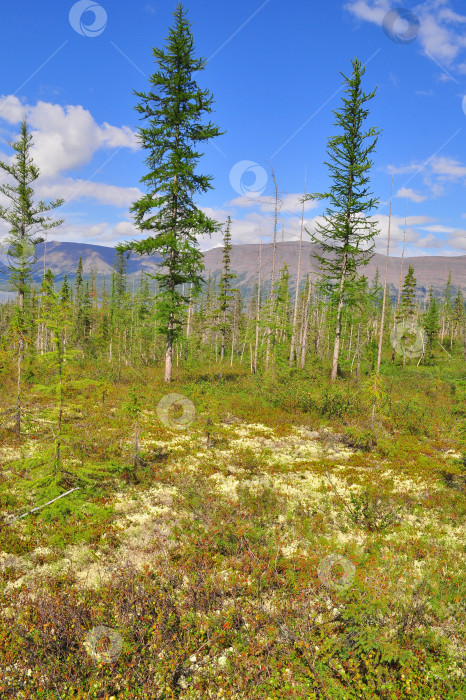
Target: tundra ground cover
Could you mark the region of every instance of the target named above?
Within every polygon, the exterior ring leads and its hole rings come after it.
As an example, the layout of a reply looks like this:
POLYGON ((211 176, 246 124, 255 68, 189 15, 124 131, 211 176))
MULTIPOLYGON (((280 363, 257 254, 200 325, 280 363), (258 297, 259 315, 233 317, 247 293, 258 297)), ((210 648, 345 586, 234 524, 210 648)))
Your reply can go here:
POLYGON ((237 369, 219 376, 218 367, 180 374, 170 389, 193 403, 194 419, 181 430, 162 422, 156 408, 167 391, 150 367, 138 374, 129 368, 117 382, 95 367, 71 368, 64 414, 63 463, 55 474, 50 446, 57 415, 53 393, 55 379, 43 368, 30 378, 24 435, 18 439, 5 427, 0 437, 1 499, 0 561, 2 612, 0 624, 1 694, 7 698, 423 698, 461 699, 465 683, 465 578, 464 380, 459 366, 444 372, 406 367, 399 382, 383 376, 383 399, 371 426, 371 397, 364 385, 348 379, 330 388, 318 370, 272 378, 247 376, 237 369), (131 391, 139 396, 138 461, 134 467, 134 422, 126 408, 131 391), (73 488, 77 490, 19 521, 11 519, 73 488))

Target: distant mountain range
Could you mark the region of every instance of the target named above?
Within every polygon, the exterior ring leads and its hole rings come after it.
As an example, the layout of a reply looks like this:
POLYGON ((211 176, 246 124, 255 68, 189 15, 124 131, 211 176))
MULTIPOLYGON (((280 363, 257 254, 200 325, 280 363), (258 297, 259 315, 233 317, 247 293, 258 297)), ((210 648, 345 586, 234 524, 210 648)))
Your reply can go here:
MULTIPOLYGON (((37 283, 41 280, 44 268, 44 252, 46 256, 45 266, 51 270, 59 283, 65 275, 73 280, 79 260, 82 256, 84 272, 88 276, 94 269, 98 274, 99 288, 105 276, 109 281, 116 255, 114 248, 88 244, 50 241, 46 246, 42 243, 37 246, 38 259, 33 271, 33 278, 37 283)), ((453 288, 461 287, 466 292, 466 255, 460 256, 422 256, 406 258, 404 262, 404 275, 409 264, 413 265, 420 295, 424 294, 431 285, 438 291, 444 289, 450 272, 453 288)), ((237 277, 235 282, 247 296, 258 279, 260 244, 233 245, 231 253, 231 266, 237 277)), ((276 248, 276 272, 286 263, 293 283, 297 275, 299 242, 279 242, 276 248)), ((127 272, 130 278, 139 277, 143 271, 151 273, 156 270, 161 259, 159 256, 139 256, 131 253, 127 265, 127 272)), ((218 247, 204 253, 206 274, 219 275, 222 267, 222 248, 218 247)), ((304 242, 302 247, 301 266, 301 279, 309 272, 317 272, 315 259, 311 257, 313 247, 312 243, 304 242)), ((375 254, 370 262, 362 271, 371 281, 378 270, 382 281, 385 273, 385 255, 375 254)), ((261 276, 264 281, 270 278, 272 267, 272 244, 262 244, 261 249, 261 276)), ((392 295, 399 287, 401 258, 389 257, 388 278, 392 295)), ((8 290, 7 258, 0 254, 0 288, 4 291, 8 290)))
MULTIPOLYGON (((418 291, 422 294, 431 287, 439 291, 443 289, 451 272, 452 285, 456 288, 460 287, 466 291, 466 256, 424 256, 404 258, 403 278, 410 263, 414 268, 418 291)), ((263 244, 261 252, 259 244, 244 244, 234 246, 231 254, 232 268, 237 275, 237 280, 240 285, 250 286, 256 282, 260 256, 262 261, 262 280, 271 276, 273 244, 263 244)), ((277 243, 276 258, 276 271, 286 262, 292 279, 296 279, 298 266, 299 242, 277 243)), ((374 278, 378 269, 382 284, 385 275, 386 255, 375 254, 367 266, 361 269, 361 273, 367 276, 370 281, 374 278)), ((303 242, 301 258, 301 277, 310 272, 317 272, 316 260, 312 255, 316 246, 308 242, 303 242)), ((204 254, 205 268, 213 274, 220 273, 222 265, 222 248, 214 248, 204 254)), ((397 290, 399 286, 401 258, 389 257, 388 280, 391 290, 397 290)))
MULTIPOLYGON (((65 275, 72 279, 75 275, 80 256, 82 257, 84 273, 88 275, 93 269, 101 275, 110 275, 112 270, 116 255, 115 248, 96 245, 70 242, 62 242, 51 241, 36 245, 37 260, 33 269, 33 279, 38 282, 42 279, 44 268, 44 261, 46 267, 52 271, 57 281, 61 281, 65 275)), ((160 256, 139 256, 131 253, 127 265, 127 271, 129 275, 140 274, 142 270, 153 271, 160 260, 160 256)), ((0 255, 0 285, 4 287, 4 278, 7 278, 7 255, 0 255)))

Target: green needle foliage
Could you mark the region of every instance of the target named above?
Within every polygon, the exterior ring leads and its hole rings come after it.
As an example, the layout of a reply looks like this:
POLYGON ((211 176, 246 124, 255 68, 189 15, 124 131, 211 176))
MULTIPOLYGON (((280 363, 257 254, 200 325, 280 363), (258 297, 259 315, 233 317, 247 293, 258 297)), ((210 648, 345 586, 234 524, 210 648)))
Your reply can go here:
POLYGON ((36 261, 35 244, 43 241, 39 234, 62 224, 64 220, 56 220, 43 215, 63 204, 63 199, 50 202, 34 202, 34 191, 32 185, 39 176, 39 169, 34 163, 31 155, 32 139, 27 122, 22 120, 18 142, 9 144, 15 150, 15 161, 10 165, 0 161, 0 170, 12 179, 13 183, 8 182, 0 185, 0 192, 10 203, 9 207, 0 206, 0 219, 8 223, 9 231, 7 238, 9 262, 10 282, 14 290, 18 293, 19 301, 14 325, 18 340, 18 359, 16 426, 16 431, 19 435, 21 431, 21 369, 29 328, 25 306, 25 301, 30 285, 30 274, 33 265, 36 261))
POLYGON ((427 359, 431 362, 433 355, 433 349, 434 345, 438 340, 438 336, 441 328, 440 321, 440 316, 438 304, 433 294, 432 287, 430 289, 428 304, 428 309, 424 316, 424 321, 423 325, 427 339, 427 346, 426 351, 427 359))
POLYGON ((9 165, 0 160, 0 169, 14 180, 13 184, 7 183, 0 185, 0 193, 11 201, 10 207, 0 206, 0 218, 9 225, 8 247, 10 277, 10 281, 13 287, 20 295, 20 300, 24 300, 32 265, 35 261, 34 245, 44 239, 37 237, 41 233, 62 224, 64 220, 54 220, 43 214, 60 206, 65 201, 61 199, 47 203, 43 201, 34 202, 34 191, 31 186, 39 176, 39 168, 34 165, 31 155, 32 139, 27 122, 22 120, 18 142, 10 144, 15 152, 15 159, 13 164, 9 165))
POLYGON ((411 263, 408 267, 408 271, 405 277, 401 293, 401 300, 399 314, 399 318, 403 320, 409 320, 413 318, 415 314, 416 300, 416 292, 417 282, 414 276, 414 269, 411 263))
POLYGON ((223 361, 225 353, 225 343, 228 327, 227 318, 227 314, 231 306, 234 294, 236 290, 232 288, 232 280, 236 278, 236 274, 231 272, 231 252, 232 248, 231 239, 231 217, 228 216, 224 232, 223 243, 222 271, 219 283, 219 294, 218 298, 219 304, 219 311, 221 318, 219 328, 221 336, 221 347, 220 360, 223 361))
POLYGON ((323 254, 315 253, 323 274, 323 281, 326 291, 334 298, 336 307, 335 340, 331 379, 335 381, 337 377, 340 348, 342 309, 359 282, 358 268, 368 263, 373 254, 374 244, 373 239, 377 232, 376 223, 368 218, 371 211, 377 206, 379 201, 370 191, 369 172, 373 164, 370 157, 374 150, 380 133, 375 127, 364 130, 364 123, 370 113, 366 105, 375 95, 375 90, 367 95, 362 89, 362 80, 365 70, 357 58, 352 60, 353 72, 351 78, 342 74, 346 88, 341 109, 334 111, 336 119, 335 126, 340 127, 341 133, 329 139, 327 149, 329 161, 324 163, 329 167, 332 184, 327 192, 307 195, 305 199, 320 199, 329 201, 323 216, 324 223, 317 224, 316 233, 311 235, 312 242, 318 245, 323 254))
POLYGON ((149 152, 145 161, 150 171, 140 180, 147 188, 147 193, 134 203, 131 209, 137 227, 150 235, 142 241, 125 244, 122 249, 135 251, 140 254, 159 253, 162 257, 162 271, 152 276, 158 281, 157 318, 159 332, 166 336, 165 381, 171 382, 173 346, 181 331, 184 314, 183 310, 188 300, 183 294, 181 286, 189 282, 195 295, 201 290, 203 262, 197 239, 201 235, 210 234, 221 227, 195 205, 195 196, 211 189, 211 177, 196 173, 196 165, 202 154, 197 151, 198 144, 203 144, 221 133, 213 123, 203 121, 203 115, 211 113, 213 100, 211 93, 198 87, 192 75, 204 69, 206 62, 194 56, 194 41, 184 8, 179 3, 174 14, 175 22, 169 33, 165 49, 154 48, 153 53, 158 69, 149 79, 152 88, 148 93, 134 92, 142 101, 135 107, 147 124, 139 129, 139 137, 142 147, 149 152))

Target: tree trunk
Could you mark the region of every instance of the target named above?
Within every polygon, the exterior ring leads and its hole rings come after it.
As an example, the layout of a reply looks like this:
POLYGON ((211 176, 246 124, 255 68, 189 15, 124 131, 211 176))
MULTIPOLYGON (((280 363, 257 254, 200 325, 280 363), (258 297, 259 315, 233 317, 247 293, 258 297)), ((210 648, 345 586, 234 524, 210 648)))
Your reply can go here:
POLYGON ((309 318, 309 313, 311 294, 312 290, 311 273, 309 273, 308 280, 308 293, 305 306, 302 332, 301 351, 301 362, 300 364, 302 370, 305 366, 305 362, 307 347, 308 328, 309 318))
MULTIPOLYGON (((269 320, 273 322, 274 312, 274 292, 275 276, 276 254, 277 235, 278 217, 278 189, 275 174, 272 167, 272 176, 274 184, 275 193, 274 216, 273 243, 272 256, 271 290, 270 291, 270 313, 269 320)), ((271 349, 271 340, 272 332, 271 328, 267 328, 267 343, 266 350, 265 369, 268 370, 270 361, 271 349)))
POLYGON ((253 374, 257 373, 258 344, 259 338, 260 307, 261 293, 261 271, 262 263, 261 246, 260 242, 259 257, 259 264, 258 283, 257 302, 256 321, 256 325, 255 346, 254 353, 253 374))
POLYGON ((387 243, 386 262, 385 270, 384 289, 382 306, 381 321, 378 349, 376 376, 378 376, 380 372, 383 342, 383 338, 385 319, 385 315, 387 291, 389 258, 390 244, 391 222, 392 210, 393 188, 393 174, 392 176, 389 219, 387 243))
POLYGON ((346 279, 347 267, 347 253, 345 252, 344 254, 338 301, 336 324, 336 330, 333 355, 331 378, 331 382, 335 382, 337 378, 341 336, 341 324, 342 312, 344 301, 344 287, 346 279))
POLYGON ((17 390, 16 413, 16 420, 15 431, 18 436, 21 434, 21 383, 22 363, 24 355, 24 339, 23 334, 24 312, 24 289, 23 287, 24 281, 21 281, 21 286, 19 292, 19 303, 20 313, 18 347, 17 372, 17 390))
POLYGON ((171 318, 168 327, 168 331, 166 344, 165 363, 165 372, 164 379, 165 383, 171 382, 172 378, 173 351, 173 322, 171 318))
POLYGON ((405 252, 406 232, 406 225, 407 213, 405 210, 405 221, 403 243, 402 254, 401 258, 400 271, 399 287, 398 292, 396 309, 395 313, 394 334, 392 353, 392 358, 391 356, 392 365, 395 361, 396 350, 395 352, 397 337, 397 328, 398 314, 401 297, 403 274, 404 256, 405 252))
MULTIPOLYGON (((298 257, 298 262, 296 284, 294 307, 292 326, 292 333, 289 360, 289 367, 292 367, 294 360, 295 347, 297 330, 297 319, 299 295, 299 288, 301 268, 302 241, 304 225, 304 199, 303 197, 302 206, 302 211, 300 233, 300 239, 298 257)), ((306 180, 305 178, 304 196, 306 192, 306 180)))

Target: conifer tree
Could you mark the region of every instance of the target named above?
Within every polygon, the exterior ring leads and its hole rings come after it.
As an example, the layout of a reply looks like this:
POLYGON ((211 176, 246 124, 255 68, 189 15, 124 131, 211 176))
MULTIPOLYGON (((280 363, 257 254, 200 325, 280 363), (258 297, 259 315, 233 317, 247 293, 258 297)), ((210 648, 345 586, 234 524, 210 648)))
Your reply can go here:
MULTIPOLYGON (((465 336, 465 322, 466 318, 465 307, 465 302, 464 297, 462 293, 461 288, 459 288, 453 304, 452 317, 453 334, 460 339, 465 336)), ((466 351, 465 346, 463 346, 465 350, 466 351)))
MULTIPOLYGON (((414 319, 416 312, 416 292, 417 282, 414 276, 414 268, 409 264, 407 273, 405 277, 401 291, 399 307, 396 316, 397 323, 395 327, 394 340, 393 344, 395 349, 398 334, 401 332, 398 327, 398 322, 407 323, 412 326, 414 323, 414 319)), ((414 329, 405 329, 402 333, 400 340, 406 341, 407 337, 413 334, 414 329)), ((403 367, 406 362, 406 354, 403 354, 403 367)))
POLYGON ((231 218, 228 216, 223 239, 223 256, 222 261, 223 265, 219 285, 219 312, 221 316, 220 326, 221 340, 220 361, 223 361, 225 353, 225 343, 228 326, 227 321, 227 313, 231 305, 234 293, 237 290, 232 289, 231 280, 237 277, 231 270, 231 252, 232 248, 231 241, 231 218))
POLYGON ((414 269, 412 265, 409 265, 407 274, 406 274, 401 292, 400 302, 400 306, 398 314, 398 318, 402 320, 410 320, 414 317, 415 311, 415 303, 417 282, 414 276, 414 269))
POLYGON ((307 195, 304 199, 319 199, 329 201, 323 216, 324 222, 317 225, 315 234, 310 234, 313 243, 318 246, 315 256, 320 264, 327 292, 333 295, 335 302, 335 333, 331 377, 332 382, 337 378, 340 353, 342 314, 348 295, 359 282, 359 267, 368 263, 374 252, 374 237, 377 232, 376 223, 369 218, 371 212, 377 205, 379 200, 370 193, 369 173, 373 164, 370 157, 374 151, 380 131, 373 127, 365 129, 364 123, 369 115, 367 104, 375 95, 375 91, 366 94, 362 88, 362 80, 365 70, 357 58, 352 60, 352 77, 343 76, 346 96, 340 109, 333 112, 336 118, 335 124, 342 132, 329 139, 327 149, 329 161, 325 163, 329 168, 332 184, 327 192, 307 195))
POLYGON ((445 335, 448 331, 449 326, 451 326, 452 314, 452 307, 453 301, 452 297, 453 293, 451 279, 451 271, 450 271, 445 288, 443 300, 441 307, 441 335, 440 339, 442 343, 445 335))
MULTIPOLYGON (((116 336, 118 344, 118 358, 119 376, 120 376, 122 345, 122 337, 126 312, 127 298, 127 257, 122 249, 117 248, 117 252, 112 273, 112 285, 110 305, 111 337, 116 336)), ((112 348, 109 353, 112 357, 112 348)))
POLYGON ((431 287, 429 292, 428 309, 424 317, 424 321, 423 325, 427 339, 427 345, 426 352, 428 359, 432 359, 433 353, 433 347, 438 338, 439 332, 441 327, 440 320, 439 308, 431 287))
POLYGON ((159 283, 157 302, 158 331, 166 337, 165 370, 165 382, 171 381, 174 343, 180 335, 183 322, 183 309, 189 299, 180 292, 181 285, 192 283, 192 293, 197 294, 201 289, 203 262, 196 237, 218 231, 219 225, 196 206, 195 195, 209 191, 212 177, 196 173, 196 165, 201 155, 197 148, 221 133, 213 123, 203 121, 204 115, 211 113, 213 100, 209 91, 199 87, 194 76, 205 68, 206 61, 195 57, 194 41, 184 7, 179 3, 174 14, 174 26, 170 29, 166 45, 163 49, 153 48, 153 54, 159 69, 149 77, 151 88, 148 93, 136 92, 141 101, 136 108, 147 124, 139 130, 140 145, 149 152, 145 161, 150 171, 141 179, 148 192, 132 205, 136 225, 140 230, 149 234, 145 240, 124 244, 123 249, 131 249, 140 254, 159 253, 162 257, 161 271, 153 276, 159 283))
POLYGON ((51 318, 55 301, 54 276, 51 270, 47 269, 43 277, 40 289, 41 295, 41 307, 40 311, 41 315, 41 326, 43 330, 41 345, 41 349, 44 353, 48 352, 49 346, 49 339, 48 335, 49 331, 47 320, 51 318))
POLYGON ((291 338, 292 327, 290 322, 291 304, 289 289, 289 282, 290 276, 287 264, 285 262, 279 273, 279 278, 275 286, 274 301, 274 319, 273 338, 274 346, 278 344, 279 352, 279 358, 282 363, 285 362, 289 352, 288 343, 291 338))
POLYGON ((12 179, 13 183, 8 182, 0 185, 0 193, 11 202, 9 206, 0 205, 0 219, 8 223, 9 231, 7 238, 9 262, 10 282, 14 290, 18 292, 19 304, 16 319, 18 342, 18 358, 16 431, 19 435, 21 428, 21 365, 24 355, 25 341, 28 329, 25 320, 25 297, 29 286, 32 267, 36 260, 35 245, 44 240, 39 234, 62 224, 64 220, 54 220, 44 214, 62 205, 63 200, 59 199, 51 202, 35 201, 33 184, 39 176, 39 168, 34 164, 31 153, 33 143, 27 122, 24 119, 21 123, 19 138, 15 143, 9 143, 15 152, 14 162, 10 165, 0 161, 0 170, 12 179))

